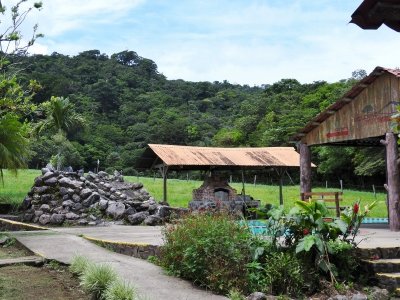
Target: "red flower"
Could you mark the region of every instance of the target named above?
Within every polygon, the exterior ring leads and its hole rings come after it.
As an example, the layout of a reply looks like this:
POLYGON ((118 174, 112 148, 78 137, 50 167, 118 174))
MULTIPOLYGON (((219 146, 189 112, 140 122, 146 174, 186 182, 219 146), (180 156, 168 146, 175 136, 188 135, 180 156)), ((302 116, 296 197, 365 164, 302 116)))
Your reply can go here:
POLYGON ((309 234, 309 230, 306 228, 304 229, 303 230, 303 235, 308 235, 309 234))
POLYGON ((353 213, 356 214, 358 213, 359 209, 359 204, 357 203, 355 203, 353 207, 353 213))

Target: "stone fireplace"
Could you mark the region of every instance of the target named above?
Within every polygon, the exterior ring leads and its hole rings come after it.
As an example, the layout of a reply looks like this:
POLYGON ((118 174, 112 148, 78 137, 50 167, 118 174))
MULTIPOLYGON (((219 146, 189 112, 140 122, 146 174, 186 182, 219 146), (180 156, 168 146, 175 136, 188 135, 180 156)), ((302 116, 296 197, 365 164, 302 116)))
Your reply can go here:
POLYGON ((207 176, 202 185, 198 189, 194 189, 192 193, 192 201, 188 203, 191 210, 197 210, 224 209, 230 211, 238 211, 244 213, 248 207, 259 207, 261 201, 255 200, 249 196, 238 195, 236 190, 229 185, 227 180, 217 175, 213 174, 211 176, 207 176))

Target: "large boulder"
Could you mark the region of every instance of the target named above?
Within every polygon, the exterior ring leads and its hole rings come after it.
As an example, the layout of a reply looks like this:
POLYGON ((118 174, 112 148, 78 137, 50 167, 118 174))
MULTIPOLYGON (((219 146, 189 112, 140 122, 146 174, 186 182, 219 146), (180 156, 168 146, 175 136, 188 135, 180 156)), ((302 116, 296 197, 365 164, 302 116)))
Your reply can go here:
POLYGON ((128 221, 131 225, 138 225, 142 223, 149 215, 149 213, 147 212, 140 212, 130 215, 127 217, 128 221))
POLYGON ((44 180, 44 183, 49 186, 54 186, 56 185, 58 181, 56 177, 51 177, 51 178, 44 180))
POLYGON ((146 225, 151 226, 161 225, 163 223, 162 219, 158 216, 154 215, 150 215, 146 217, 146 219, 142 222, 146 225))
POLYGON ((267 300, 267 295, 261 292, 255 292, 251 294, 245 299, 250 300, 267 300))
POLYGON ((52 214, 50 218, 50 223, 56 225, 61 225, 64 221, 66 217, 66 215, 64 214, 52 214))
POLYGON ((62 177, 59 181, 59 185, 62 187, 70 188, 74 189, 74 190, 79 188, 82 187, 83 184, 84 183, 76 180, 71 180, 70 178, 66 177, 62 177))
POLYGON ((112 217, 115 219, 121 219, 124 214, 125 210, 125 205, 121 202, 109 202, 106 211, 107 216, 112 217))
POLYGON ((50 221, 51 216, 48 214, 42 214, 39 218, 39 220, 38 220, 41 225, 47 225, 50 221))
POLYGON ((65 218, 68 220, 76 220, 80 218, 80 216, 79 215, 72 212, 67 213, 65 214, 65 218))
POLYGON ((85 188, 81 190, 80 195, 81 198, 84 199, 88 198, 92 193, 92 190, 88 188, 85 188))

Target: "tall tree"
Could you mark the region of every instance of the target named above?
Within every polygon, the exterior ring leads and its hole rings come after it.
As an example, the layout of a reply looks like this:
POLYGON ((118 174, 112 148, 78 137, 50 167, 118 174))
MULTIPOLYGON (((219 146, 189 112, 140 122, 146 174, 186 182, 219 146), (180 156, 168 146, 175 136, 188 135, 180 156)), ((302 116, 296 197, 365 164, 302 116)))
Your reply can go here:
POLYGON ((0 0, 0 23, 5 24, 6 28, 0 34, 0 181, 3 182, 3 169, 6 168, 16 172, 18 168, 26 166, 28 154, 27 123, 23 120, 35 108, 30 103, 34 90, 38 88, 38 84, 34 81, 31 81, 28 89, 22 88, 18 82, 15 74, 18 67, 10 63, 9 56, 20 55, 25 55, 27 51, 34 43, 36 39, 42 35, 37 33, 37 25, 34 26, 32 36, 26 43, 23 43, 21 29, 22 24, 32 9, 40 9, 42 5, 40 2, 35 2, 27 7, 21 7, 26 1, 29 4, 28 0, 20 0, 8 10, 0 0), (9 17, 6 13, 10 13, 9 17))
POLYGON ((40 133, 47 131, 54 133, 54 140, 58 147, 58 151, 55 158, 57 165, 57 169, 60 169, 63 163, 63 154, 66 148, 71 147, 69 143, 67 136, 75 131, 85 127, 85 121, 83 117, 75 112, 74 104, 70 103, 69 98, 57 97, 52 97, 49 101, 44 103, 43 106, 45 109, 46 119, 42 120, 36 125, 35 132, 40 133))

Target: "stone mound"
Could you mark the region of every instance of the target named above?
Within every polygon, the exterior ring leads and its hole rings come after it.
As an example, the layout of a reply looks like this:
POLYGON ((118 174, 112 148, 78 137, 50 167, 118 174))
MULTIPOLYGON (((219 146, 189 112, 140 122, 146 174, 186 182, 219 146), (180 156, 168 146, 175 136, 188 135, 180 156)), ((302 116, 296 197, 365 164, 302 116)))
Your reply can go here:
POLYGON ((82 173, 56 171, 51 168, 43 168, 41 176, 35 178, 33 186, 21 206, 23 221, 38 223, 42 225, 98 225, 111 222, 135 225, 143 224, 150 225, 161 225, 173 215, 179 216, 188 210, 158 204, 149 194, 141 183, 132 183, 124 182, 123 177, 117 172, 113 177, 105 172, 94 173, 90 172, 85 178, 82 173))

